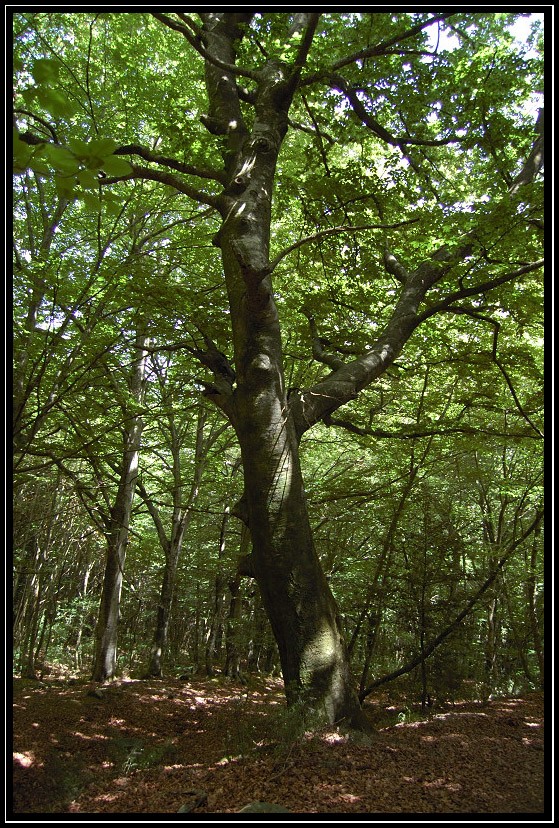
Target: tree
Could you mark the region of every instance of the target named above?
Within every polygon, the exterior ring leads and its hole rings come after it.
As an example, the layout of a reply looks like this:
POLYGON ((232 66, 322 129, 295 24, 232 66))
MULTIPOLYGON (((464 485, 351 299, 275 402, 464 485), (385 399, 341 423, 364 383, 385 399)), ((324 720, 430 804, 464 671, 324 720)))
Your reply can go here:
POLYGON ((173 390, 164 366, 154 356, 153 361, 161 393, 161 403, 165 419, 160 426, 163 436, 162 445, 171 458, 171 486, 172 508, 170 530, 166 532, 163 520, 159 509, 142 482, 138 487, 142 498, 152 516, 165 557, 160 597, 158 602, 156 626, 147 674, 151 676, 161 676, 163 662, 167 646, 168 629, 178 563, 182 548, 184 536, 192 516, 192 509, 199 494, 201 481, 210 448, 225 428, 224 424, 214 425, 206 435, 204 431, 207 424, 208 413, 203 404, 199 402, 196 421, 193 465, 188 493, 184 496, 184 473, 181 467, 181 455, 186 439, 186 429, 178 428, 172 402, 173 390))
POLYGON ((21 41, 34 43, 37 30, 55 45, 52 58, 32 56, 38 89, 19 92, 33 110, 16 103, 16 157, 21 168, 56 171, 58 189, 67 199, 86 186, 125 192, 131 181, 151 181, 200 205, 215 232, 227 297, 227 332, 221 320, 203 331, 204 347, 190 352, 213 374, 203 391, 233 425, 241 450, 245 490, 233 513, 251 530, 252 550, 243 570, 256 578, 278 647, 288 702, 312 705, 327 719, 365 726, 352 677, 337 605, 322 569, 310 525, 300 460, 301 438, 320 422, 334 423, 334 412, 353 402, 392 368, 415 332, 457 350, 464 332, 483 325, 492 335, 484 356, 514 400, 517 421, 524 428, 542 434, 501 352, 503 319, 518 320, 525 297, 537 309, 541 266, 543 117, 534 118, 527 108, 532 92, 541 89, 541 62, 522 53, 508 30, 518 16, 495 13, 342 14, 225 12, 177 14, 21 15, 17 21, 21 41), (305 341, 317 366, 305 383, 288 389, 284 367, 286 336, 303 351, 305 341), (142 77, 129 101, 115 95, 143 53, 164 69, 162 81, 142 77), (74 112, 48 86, 54 75, 72 91, 74 112), (298 237, 277 212, 286 208, 312 231, 298 237), (445 50, 429 32, 453 33, 457 48, 445 50), (72 45, 63 46, 59 34, 69 29, 76 33, 72 45), (197 110, 208 135, 204 141, 192 115, 197 110), (72 59, 84 84, 65 66, 63 56, 72 59), (320 294, 333 296, 329 313, 319 301, 320 294), (276 240, 290 236, 286 247, 272 254, 276 240), (98 32, 104 32, 109 49, 103 53, 98 32), (171 83, 172 73, 183 78, 179 90, 171 83), (103 86, 92 82, 96 71, 104 76, 103 86), (282 311, 289 326, 282 341, 282 311), (285 264, 296 251, 298 267, 285 264), (321 265, 326 277, 314 280, 321 265))
MULTIPOLYGON (((107 551, 104 581, 96 633, 96 647, 92 678, 96 681, 103 681, 114 676, 116 664, 117 633, 121 590, 132 505, 137 480, 140 445, 144 422, 141 414, 136 411, 125 410, 123 426, 123 448, 119 474, 117 494, 107 522, 107 551)), ((138 319, 133 356, 129 380, 129 388, 132 399, 138 406, 142 405, 145 388, 145 374, 148 340, 145 320, 138 319)))

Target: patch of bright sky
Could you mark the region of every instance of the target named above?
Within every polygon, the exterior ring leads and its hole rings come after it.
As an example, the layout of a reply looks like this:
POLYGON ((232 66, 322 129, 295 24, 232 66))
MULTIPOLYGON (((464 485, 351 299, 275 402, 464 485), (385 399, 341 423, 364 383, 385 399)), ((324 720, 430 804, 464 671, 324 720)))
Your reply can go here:
MULTIPOLYGON (((442 29, 438 32, 436 26, 432 26, 428 29, 429 41, 429 46, 434 49, 438 44, 438 50, 452 51, 459 47, 459 40, 456 34, 451 30, 446 30, 442 29)), ((544 17, 543 13, 532 13, 528 15, 519 17, 514 23, 510 29, 515 39, 520 46, 525 46, 529 37, 532 24, 537 20, 543 23, 544 17)), ((537 54, 535 50, 531 48, 526 55, 529 59, 535 57, 537 54)))
MULTIPOLYGON (((531 13, 519 17, 509 29, 512 33, 519 48, 526 47, 533 23, 537 21, 544 23, 544 13, 531 13)), ((441 28, 439 32, 436 25, 428 28, 429 46, 433 51, 436 47, 440 51, 452 51, 460 46, 459 40, 456 34, 451 30, 441 28)), ((535 115, 539 107, 543 106, 543 96, 539 93, 534 93, 529 104, 529 111, 535 115)), ((531 47, 526 52, 525 57, 529 59, 537 56, 536 50, 531 47)))

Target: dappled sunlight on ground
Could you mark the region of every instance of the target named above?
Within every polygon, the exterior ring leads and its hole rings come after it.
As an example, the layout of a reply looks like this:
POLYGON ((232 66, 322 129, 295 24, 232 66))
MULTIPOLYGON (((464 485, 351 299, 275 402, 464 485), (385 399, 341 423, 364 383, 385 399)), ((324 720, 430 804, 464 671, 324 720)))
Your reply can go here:
POLYGON ((22 767, 27 768, 32 766, 35 762, 35 758, 33 752, 22 752, 24 753, 13 752, 13 758, 14 762, 18 763, 22 767))
POLYGON ((451 710, 431 711, 425 719, 397 722, 402 709, 368 700, 366 708, 375 727, 372 737, 325 728, 316 734, 299 729, 285 715, 285 704, 280 681, 255 682, 248 687, 215 679, 184 681, 173 679, 116 682, 101 689, 101 697, 86 694, 91 684, 79 681, 70 686, 58 681, 40 687, 35 683, 16 679, 14 702, 14 804, 16 813, 176 813, 184 803, 193 802, 196 813, 231 813, 255 799, 275 802, 298 813, 542 813, 543 805, 543 698, 537 693, 526 699, 457 704, 451 710))

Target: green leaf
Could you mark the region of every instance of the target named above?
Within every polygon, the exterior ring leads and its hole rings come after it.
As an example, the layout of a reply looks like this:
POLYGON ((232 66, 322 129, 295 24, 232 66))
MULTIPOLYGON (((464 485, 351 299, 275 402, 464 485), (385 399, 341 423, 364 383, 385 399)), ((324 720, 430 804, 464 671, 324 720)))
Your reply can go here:
POLYGON ((96 194, 87 191, 83 191, 77 194, 79 199, 84 202, 85 205, 95 211, 98 211, 101 207, 102 203, 100 197, 96 194))
POLYGON ((115 216, 120 214, 122 210, 122 201, 118 197, 110 193, 104 196, 104 204, 106 209, 109 214, 115 216))
POLYGON ((61 66, 60 61, 50 58, 41 58, 36 60, 32 70, 32 74, 35 80, 39 84, 47 83, 50 81, 54 81, 57 79, 61 66))
POLYGON ((129 174, 132 170, 131 165, 124 159, 117 156, 113 156, 111 155, 103 160, 102 166, 105 173, 110 176, 123 176, 129 174))
POLYGON ((119 143, 112 138, 108 137, 104 138, 93 140, 88 144, 88 150, 90 154, 94 154, 102 158, 112 155, 119 143))
POLYGON ((75 110, 75 106, 64 93, 56 89, 50 87, 42 86, 37 89, 36 96, 41 105, 50 113, 57 118, 72 115, 75 110))
POLYGON ((14 128, 13 153, 13 170, 15 174, 20 174, 28 168, 33 155, 33 148, 20 140, 18 132, 14 128))
POLYGON ((90 170, 83 170, 78 173, 77 178, 80 185, 85 188, 91 188, 98 187, 99 183, 99 178, 97 172, 90 170))
POLYGON ((73 197, 76 183, 76 178, 60 175, 55 175, 55 185, 59 196, 68 199, 73 197))
POLYGON ((79 168, 78 162, 71 152, 67 148, 51 144, 48 144, 45 149, 45 155, 48 161, 52 164, 56 171, 68 174, 76 173, 79 168))
POLYGON ((68 145, 73 154, 81 161, 85 161, 89 156, 91 152, 91 144, 86 141, 82 140, 78 138, 70 137, 68 141, 68 145))
POLYGON ((48 165, 40 158, 36 157, 36 154, 34 154, 30 161, 29 165, 32 170, 37 173, 47 176, 52 174, 52 171, 48 165))

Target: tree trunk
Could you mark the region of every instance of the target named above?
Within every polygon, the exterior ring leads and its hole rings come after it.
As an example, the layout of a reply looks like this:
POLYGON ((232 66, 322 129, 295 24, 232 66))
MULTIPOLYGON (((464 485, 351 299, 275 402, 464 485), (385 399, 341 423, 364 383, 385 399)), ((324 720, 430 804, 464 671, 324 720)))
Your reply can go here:
MULTIPOLYGON (((239 566, 234 578, 228 584, 231 595, 226 628, 226 658, 224 668, 224 674, 228 677, 234 679, 241 679, 240 662, 239 621, 241 617, 242 605, 241 583, 243 563, 248 559, 248 551, 250 547, 250 534, 246 525, 242 525, 241 529, 239 566)), ((249 568, 244 574, 250 574, 249 568)))
MULTIPOLYGON (((101 601, 95 636, 95 651, 92 680, 102 682, 113 678, 116 670, 117 652, 117 631, 119 615, 120 599, 131 511, 137 476, 140 442, 143 429, 143 420, 137 413, 128 418, 125 431, 125 445, 119 477, 119 486, 115 502, 111 511, 107 536, 107 554, 101 601)), ((130 389, 138 404, 143 399, 147 338, 143 331, 139 330, 136 339, 136 352, 133 365, 130 389)))
POLYGON ((229 507, 225 507, 222 518, 220 532, 218 556, 218 572, 214 581, 214 595, 213 608, 208 639, 206 646, 206 674, 211 677, 214 673, 214 661, 218 642, 222 635, 224 604, 225 600, 226 580, 222 572, 224 554, 226 549, 225 543, 226 531, 230 515, 230 511, 229 507))
POLYGON ((365 724, 351 675, 338 611, 314 547, 299 463, 298 442, 283 399, 263 389, 253 396, 238 431, 242 451, 248 519, 253 545, 251 564, 278 647, 288 704, 302 701, 319 711, 331 723, 344 719, 357 726, 365 724))
POLYGON ((214 596, 213 609, 210 623, 210 627, 206 647, 205 660, 206 674, 210 676, 214 675, 214 662, 219 639, 222 631, 224 596, 225 580, 221 574, 218 574, 215 579, 214 586, 215 591, 214 596))
POLYGON ((536 579, 537 559, 539 547, 539 530, 535 532, 531 551, 529 568, 525 586, 527 597, 529 622, 533 643, 538 665, 538 672, 539 684, 543 689, 544 683, 544 652, 536 601, 536 579))
POLYGON ((159 603, 157 609, 156 625, 153 644, 151 649, 149 665, 145 677, 161 677, 163 661, 167 646, 169 621, 176 579, 176 572, 181 545, 174 545, 166 557, 159 603))
POLYGON ((226 656, 223 672, 229 678, 235 679, 240 678, 240 654, 237 639, 237 623, 241 615, 240 576, 236 576, 234 580, 229 583, 229 587, 231 595, 226 630, 226 656))
POLYGON ((31 595, 28 605, 29 609, 26 630, 26 636, 24 649, 21 656, 21 673, 22 677, 33 679, 36 678, 35 648, 40 619, 40 613, 42 598, 42 587, 40 578, 38 575, 33 578, 31 585, 31 595))
MULTIPOLYGON (((294 59, 292 65, 269 58, 258 74, 254 121, 250 133, 242 116, 234 75, 210 61, 205 62, 209 109, 205 122, 210 132, 227 134, 227 150, 224 154, 226 185, 219 204, 223 222, 214 242, 220 247, 230 308, 236 372, 226 363, 212 363, 215 381, 205 392, 228 415, 237 433, 241 450, 245 487, 241 514, 249 527, 253 541, 252 567, 278 646, 288 704, 300 702, 313 708, 330 723, 345 719, 355 726, 367 727, 353 683, 337 607, 322 570, 313 542, 299 460, 299 434, 287 401, 283 369, 281 336, 271 284, 269 250, 272 194, 277 157, 287 129, 288 110, 319 16, 311 14, 299 23, 307 29, 287 34, 294 59)), ((236 43, 242 36, 243 15, 202 14, 204 29, 203 39, 209 53, 224 65, 235 63, 236 43)))
POLYGON ((201 404, 198 411, 194 460, 194 469, 187 503, 183 506, 182 498, 181 457, 182 443, 180 439, 172 415, 169 420, 169 428, 171 435, 171 450, 173 461, 173 511, 170 538, 167 537, 159 511, 143 486, 139 485, 140 492, 154 521, 160 541, 165 553, 165 562, 153 644, 150 655, 150 661, 145 677, 161 677, 167 647, 169 623, 176 582, 176 575, 184 537, 192 514, 192 508, 198 496, 201 481, 209 449, 221 431, 213 431, 204 441, 204 431, 207 418, 207 413, 201 404))
POLYGON ((484 693, 486 698, 489 699, 495 687, 496 675, 497 641, 497 598, 494 594, 490 600, 487 608, 486 625, 485 655, 484 666, 484 693))
POLYGON ((363 660, 363 664, 359 686, 359 692, 363 691, 366 687, 368 682, 370 669, 382 617, 382 612, 378 610, 373 610, 368 613, 366 633, 365 634, 365 644, 363 660))

